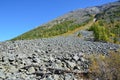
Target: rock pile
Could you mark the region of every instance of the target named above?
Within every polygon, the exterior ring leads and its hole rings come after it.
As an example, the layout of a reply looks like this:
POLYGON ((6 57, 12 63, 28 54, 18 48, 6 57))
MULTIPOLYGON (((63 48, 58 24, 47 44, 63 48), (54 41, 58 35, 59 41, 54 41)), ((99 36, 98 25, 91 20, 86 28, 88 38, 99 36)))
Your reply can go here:
POLYGON ((54 38, 48 38, 50 39, 45 38, 36 40, 29 40, 13 41, 15 42, 9 41, 0 43, 0 80, 78 80, 76 76, 76 74, 78 74, 82 73, 82 71, 86 72, 88 71, 89 61, 85 58, 85 54, 100 53, 106 54, 111 50, 117 51, 120 47, 119 45, 108 43, 93 42, 87 41, 83 41, 82 39, 73 37, 58 37, 54 38))
POLYGON ((85 56, 81 53, 73 54, 66 54, 62 55, 57 54, 57 55, 47 53, 43 54, 38 54, 37 50, 36 53, 31 53, 27 55, 28 54, 20 53, 22 54, 11 53, 0 55, 2 56, 0 62, 0 79, 11 80, 41 80, 39 79, 46 80, 69 80, 76 80, 76 78, 74 74, 81 73, 80 71, 87 70, 88 68, 88 60, 83 57, 85 56))

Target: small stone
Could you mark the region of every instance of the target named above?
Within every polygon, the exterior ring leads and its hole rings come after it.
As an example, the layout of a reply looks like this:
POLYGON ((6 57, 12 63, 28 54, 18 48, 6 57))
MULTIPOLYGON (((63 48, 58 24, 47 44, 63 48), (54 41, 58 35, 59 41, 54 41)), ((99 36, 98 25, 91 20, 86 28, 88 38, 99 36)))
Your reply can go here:
POLYGON ((79 59, 79 57, 76 53, 76 55, 74 55, 73 59, 76 61, 80 60, 79 59))
POLYGON ((18 71, 18 69, 14 66, 10 66, 9 72, 13 72, 14 73, 18 71))
POLYGON ((23 59, 21 58, 25 58, 29 55, 24 54, 20 54, 20 52, 17 56, 17 58, 23 59))
POLYGON ((42 52, 38 49, 33 52, 39 53, 42 52))
POLYGON ((72 80, 79 80, 74 77, 74 79, 72 80))
POLYGON ((50 61, 53 61, 51 62, 55 61, 55 57, 54 59, 52 56, 51 54, 49 58, 50 58, 50 61))
POLYGON ((84 63, 85 59, 86 58, 81 57, 81 61, 83 61, 84 63))
POLYGON ((27 75, 23 73, 20 75, 21 78, 26 79, 26 77, 27 75))
POLYGON ((67 61, 68 65, 72 68, 75 68, 73 67, 77 65, 73 62, 67 61))
POLYGON ((38 61, 38 59, 37 58, 34 58, 33 57, 32 62, 37 63, 38 61))
POLYGON ((5 73, 2 71, 0 71, 0 78, 5 79, 5 73))
POLYGON ((52 63, 51 67, 52 65, 52 68, 62 69, 61 64, 52 63))
POLYGON ((10 76, 11 80, 16 80, 16 78, 15 74, 11 74, 10 76))
MULTIPOLYGON (((84 54, 81 52, 77 55, 79 55, 79 57, 83 57, 84 54)), ((83 50, 83 52, 84 52, 84 51, 83 50)))
POLYGON ((34 67, 30 67, 28 70, 29 74, 31 74, 35 72, 35 71, 34 67))
POLYGON ((73 80, 73 78, 70 74, 66 74, 65 76, 65 80, 73 80))
POLYGON ((13 62, 15 59, 14 55, 9 55, 8 58, 9 62, 13 62))
POLYGON ((63 63, 61 61, 61 60, 56 59, 56 63, 59 64, 63 63))
POLYGON ((23 68, 24 66, 24 64, 19 64, 19 66, 18 64, 16 68, 23 68))
POLYGON ((11 75, 11 73, 6 73, 6 77, 10 77, 11 75))
POLYGON ((54 80, 59 80, 59 76, 58 75, 54 75, 54 80))
POLYGON ((0 66, 0 70, 1 70, 5 71, 5 67, 1 65, 0 66))
POLYGON ((47 78, 45 79, 48 80, 56 80, 54 79, 53 79, 51 75, 47 78))

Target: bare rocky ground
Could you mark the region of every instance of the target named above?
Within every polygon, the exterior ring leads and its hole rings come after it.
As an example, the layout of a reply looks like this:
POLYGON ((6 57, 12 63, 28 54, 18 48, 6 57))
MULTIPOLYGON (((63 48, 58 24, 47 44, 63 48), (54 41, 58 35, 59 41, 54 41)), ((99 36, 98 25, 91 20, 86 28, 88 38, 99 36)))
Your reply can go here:
POLYGON ((45 38, 33 40, 27 40, 15 41, 11 41, 1 42, 0 45, 0 80, 81 80, 76 77, 77 72, 78 74, 82 72, 82 71, 87 72, 88 70, 89 65, 89 61, 85 58, 85 54, 91 54, 95 53, 98 54, 102 54, 107 55, 108 52, 112 50, 117 51, 120 49, 120 45, 118 45, 110 43, 95 42, 93 41, 92 32, 84 31, 80 31, 82 37, 79 37, 75 36, 79 33, 75 33, 74 36, 63 37, 45 38))
MULTIPOLYGON (((90 62, 85 57, 86 54, 90 55, 94 53, 96 54, 100 54, 107 55, 109 51, 116 51, 120 50, 120 45, 110 43, 98 42, 94 42, 94 40, 93 33, 88 31, 82 30, 79 31, 66 37, 62 36, 50 38, 44 38, 33 40, 27 40, 11 41, 1 42, 0 45, 0 80, 83 80, 79 78, 77 78, 76 74, 82 73, 83 71, 87 73, 90 62), (80 35, 78 38, 78 34, 80 33, 80 35)), ((74 23, 76 24, 85 22, 87 20, 91 19, 91 15, 95 15, 101 12, 103 12, 109 9, 111 10, 117 8, 114 6, 120 6, 120 1, 112 3, 106 5, 94 7, 83 9, 72 11, 70 13, 56 19, 48 23, 43 25, 45 27, 50 27, 54 25, 62 22, 66 20, 76 20, 74 23)))

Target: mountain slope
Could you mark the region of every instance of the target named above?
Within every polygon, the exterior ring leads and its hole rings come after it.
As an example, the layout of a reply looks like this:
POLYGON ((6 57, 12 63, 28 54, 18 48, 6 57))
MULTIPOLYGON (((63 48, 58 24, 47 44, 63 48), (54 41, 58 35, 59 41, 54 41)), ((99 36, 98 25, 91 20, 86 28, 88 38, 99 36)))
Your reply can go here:
POLYGON ((99 41, 103 41, 116 43, 120 44, 120 2, 116 3, 110 4, 109 5, 105 5, 106 8, 104 9, 99 13, 95 15, 96 22, 91 26, 90 30, 92 30, 94 32, 95 40, 99 41))
POLYGON ((35 39, 49 37, 55 36, 71 32, 80 27, 85 25, 89 22, 93 21, 93 19, 96 19, 98 21, 102 19, 106 20, 106 21, 111 23, 110 20, 117 21, 119 21, 120 19, 119 13, 120 9, 120 2, 118 1, 119 2, 115 2, 107 4, 100 6, 93 7, 82 9, 77 10, 69 12, 69 13, 57 18, 57 19, 54 20, 49 22, 48 23, 41 26, 39 26, 36 28, 19 36, 11 40, 18 40, 31 39, 35 39))
POLYGON ((108 43, 101 42, 101 40, 106 40, 106 37, 111 39, 115 38, 119 39, 119 29, 120 25, 119 16, 119 8, 115 8, 120 6, 120 2, 115 2, 109 4, 96 7, 89 8, 73 11, 67 14, 37 28, 15 38, 12 40, 18 40, 16 41, 9 41, 1 42, 0 45, 0 80, 61 80, 85 80, 97 80, 95 79, 102 80, 120 80, 120 67, 119 69, 120 63, 120 55, 118 55, 120 52, 120 45, 107 42, 108 43), (111 20, 104 10, 107 10, 107 13, 108 13, 113 10, 118 11, 117 16, 115 12, 115 15, 117 17, 113 17, 112 22, 111 20), (117 7, 113 7, 108 10, 106 9, 113 5, 117 7), (21 40, 23 39, 35 39, 33 40, 21 40), (84 15, 85 12, 85 14, 89 13, 89 15, 84 15), (44 37, 51 37, 49 38, 42 38, 44 37), (98 41, 100 42, 95 42, 94 40, 98 41), (109 38, 109 35, 113 35, 111 36, 109 38), (37 39, 37 38, 41 38, 42 39, 37 39))
POLYGON ((72 35, 82 30, 90 29, 88 28, 93 25, 94 22, 93 21, 89 21, 86 25, 81 26, 71 31, 69 31, 65 33, 60 35, 61 36, 65 36, 72 35))

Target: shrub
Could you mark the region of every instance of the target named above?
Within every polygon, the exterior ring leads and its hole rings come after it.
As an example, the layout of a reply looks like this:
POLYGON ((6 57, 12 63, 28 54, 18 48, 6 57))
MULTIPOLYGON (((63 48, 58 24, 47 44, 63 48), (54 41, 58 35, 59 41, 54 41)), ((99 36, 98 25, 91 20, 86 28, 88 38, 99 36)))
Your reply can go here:
POLYGON ((82 35, 80 32, 76 35, 79 37, 83 36, 82 35))
POLYGON ((113 23, 108 23, 104 21, 100 20, 98 21, 91 26, 91 27, 87 30, 92 31, 94 32, 94 36, 96 41, 102 41, 115 43, 120 44, 119 38, 120 40, 120 22, 118 21, 117 21, 113 23))
POLYGON ((109 36, 107 32, 107 29, 103 26, 97 25, 99 24, 95 24, 91 26, 89 30, 94 32, 94 36, 96 41, 107 41, 105 42, 109 41, 109 36))
POLYGON ((118 52, 111 52, 107 55, 109 56, 99 55, 100 56, 96 55, 93 55, 93 56, 89 58, 91 62, 91 64, 89 68, 90 70, 93 74, 90 75, 90 78, 93 80, 97 78, 100 80, 120 80, 120 53, 118 52))

